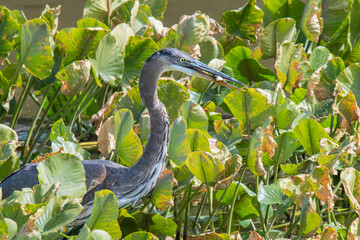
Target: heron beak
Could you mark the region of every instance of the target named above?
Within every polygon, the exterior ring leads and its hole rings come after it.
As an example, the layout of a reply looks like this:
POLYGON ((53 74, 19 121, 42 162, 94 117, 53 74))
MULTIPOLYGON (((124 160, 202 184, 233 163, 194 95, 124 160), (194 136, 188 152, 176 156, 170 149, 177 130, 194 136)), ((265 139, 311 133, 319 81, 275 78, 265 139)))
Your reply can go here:
POLYGON ((214 69, 199 61, 195 61, 197 62, 192 62, 192 64, 191 65, 183 66, 190 69, 194 72, 196 76, 209 80, 223 86, 234 89, 239 90, 241 89, 227 82, 228 81, 234 83, 236 83, 242 86, 247 88, 248 86, 237 80, 221 72, 214 69))

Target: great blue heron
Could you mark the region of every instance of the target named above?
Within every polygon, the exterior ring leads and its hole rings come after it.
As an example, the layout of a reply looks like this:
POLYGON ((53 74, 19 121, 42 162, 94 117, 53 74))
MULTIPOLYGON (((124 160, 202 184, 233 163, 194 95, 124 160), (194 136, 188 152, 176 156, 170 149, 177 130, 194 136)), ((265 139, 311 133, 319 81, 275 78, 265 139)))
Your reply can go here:
MULTIPOLYGON (((226 82, 230 81, 246 87, 244 84, 218 71, 213 69, 193 58, 189 55, 179 50, 170 48, 171 49, 163 49, 156 52, 146 60, 140 74, 139 87, 141 98, 149 113, 151 122, 150 135, 141 157, 135 165, 129 168, 113 162, 104 160, 86 160, 82 162, 84 166, 86 174, 86 183, 88 191, 82 199, 83 211, 74 222, 69 225, 73 226, 82 224, 91 213, 95 192, 104 189, 109 189, 116 195, 119 207, 122 207, 130 203, 135 203, 142 197, 148 194, 154 187, 165 166, 165 161, 167 150, 169 131, 169 119, 165 107, 160 101, 157 95, 157 86, 158 80, 162 74, 167 71, 179 71, 191 75, 195 75, 213 81, 231 88, 239 89, 239 88, 226 82)), ((1 189, 2 187, 3 199, 11 195, 13 191, 28 187, 30 188, 39 183, 38 178, 37 163, 31 163, 14 172, 6 178, 0 184, 1 189)))

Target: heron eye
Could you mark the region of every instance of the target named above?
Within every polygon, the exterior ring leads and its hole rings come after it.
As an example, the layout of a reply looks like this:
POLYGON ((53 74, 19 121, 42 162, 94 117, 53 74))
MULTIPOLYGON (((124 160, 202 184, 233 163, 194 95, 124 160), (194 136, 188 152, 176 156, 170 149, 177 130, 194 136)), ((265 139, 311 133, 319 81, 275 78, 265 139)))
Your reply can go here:
POLYGON ((179 62, 182 63, 186 62, 185 61, 185 59, 183 58, 179 58, 179 62))

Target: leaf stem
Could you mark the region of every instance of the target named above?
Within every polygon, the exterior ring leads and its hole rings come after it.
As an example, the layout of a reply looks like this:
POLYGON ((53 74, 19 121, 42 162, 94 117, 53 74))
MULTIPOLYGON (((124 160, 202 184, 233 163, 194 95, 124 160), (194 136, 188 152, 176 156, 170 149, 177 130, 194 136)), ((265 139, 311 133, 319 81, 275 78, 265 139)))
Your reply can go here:
POLYGON ((178 220, 184 210, 185 210, 186 206, 187 205, 191 202, 196 195, 202 187, 204 184, 205 183, 201 183, 201 184, 193 193, 190 197, 188 197, 186 201, 182 206, 176 215, 173 220, 174 222, 178 220))
MULTIPOLYGON (((201 233, 205 233, 206 230, 210 224, 211 223, 213 223, 213 219, 219 208, 220 208, 221 202, 225 195, 228 189, 229 188, 225 188, 224 192, 223 193, 214 210, 209 214, 209 218, 208 220, 202 229, 201 233)), ((214 231, 214 229, 211 230, 214 231)))
POLYGON ((32 75, 26 82, 19 99, 17 104, 13 115, 9 124, 10 128, 14 128, 17 122, 20 117, 24 105, 31 88, 35 79, 32 75))
POLYGON ((231 232, 231 230, 232 220, 234 208, 238 193, 240 189, 241 183, 242 180, 246 170, 246 168, 244 168, 240 176, 240 178, 236 187, 233 199, 232 198, 232 203, 228 213, 229 217, 228 222, 228 227, 227 232, 230 236, 231 232))
MULTIPOLYGON (((44 93, 42 101, 34 118, 31 125, 26 138, 22 154, 22 156, 26 155, 28 153, 27 151, 29 143, 35 127, 37 120, 38 120, 41 113, 44 107, 47 97, 47 96, 49 92, 49 88, 47 88, 45 93, 44 93)), ((46 115, 45 113, 44 115, 46 115)))

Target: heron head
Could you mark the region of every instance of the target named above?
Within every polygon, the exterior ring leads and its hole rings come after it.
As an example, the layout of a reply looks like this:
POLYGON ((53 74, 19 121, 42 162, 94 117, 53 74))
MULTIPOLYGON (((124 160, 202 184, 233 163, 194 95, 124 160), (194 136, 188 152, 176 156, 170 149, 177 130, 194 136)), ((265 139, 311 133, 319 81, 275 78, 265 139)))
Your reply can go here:
POLYGON ((244 87, 248 86, 239 81, 219 71, 214 69, 199 61, 187 54, 177 49, 173 48, 166 48, 158 51, 153 54, 147 61, 156 61, 158 66, 162 67, 162 72, 169 71, 178 71, 183 72, 189 75, 194 75, 211 81, 224 86, 235 89, 241 89, 227 82, 239 84, 244 87))

